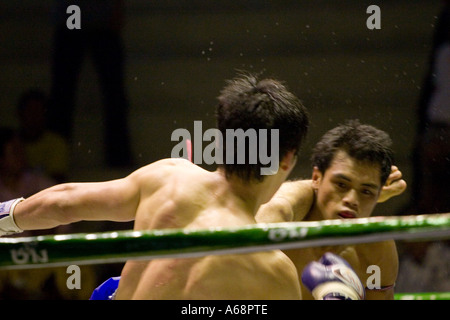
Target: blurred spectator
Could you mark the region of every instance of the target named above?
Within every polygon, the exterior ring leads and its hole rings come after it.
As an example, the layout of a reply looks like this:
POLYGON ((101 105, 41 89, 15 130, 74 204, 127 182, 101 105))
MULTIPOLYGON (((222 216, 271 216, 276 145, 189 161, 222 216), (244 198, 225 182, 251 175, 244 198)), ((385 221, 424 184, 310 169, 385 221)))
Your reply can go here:
POLYGON ((37 90, 29 90, 21 95, 19 100, 17 109, 19 121, 19 133, 25 145, 25 149, 27 160, 29 166, 46 174, 59 183, 67 181, 69 165, 69 144, 62 136, 48 129, 46 116, 47 102, 47 98, 44 92, 37 90))
POLYGON ((401 257, 398 276, 395 288, 396 292, 450 292, 450 241, 413 242, 401 242, 399 249, 399 254, 401 257))
POLYGON ((414 152, 414 158, 413 162, 414 170, 412 203, 411 207, 406 210, 405 214, 419 214, 445 212, 450 212, 450 198, 447 193, 450 188, 450 80, 450 1, 447 0, 437 22, 429 64, 429 69, 425 79, 420 99, 418 116, 419 122, 414 152))
MULTIPOLYGON (((82 266, 81 270, 82 278, 82 288, 78 290, 69 290, 66 285, 66 281, 69 276, 66 272, 66 268, 47 268, 28 270, 0 270, 0 300, 46 299, 88 299, 98 281, 95 275, 95 269, 90 266, 82 266)), ((41 172, 31 169, 27 164, 23 142, 20 137, 12 128, 0 128, 0 202, 20 197, 27 197, 57 183, 41 172)), ((34 236, 44 234, 70 232, 70 228, 63 226, 52 230, 38 231, 28 231, 20 234, 20 236, 34 236)))
POLYGON ((70 290, 67 286, 66 282, 70 274, 67 273, 67 267, 60 267, 52 268, 50 267, 38 269, 6 270, 0 271, 0 300, 88 300, 93 291, 101 278, 97 278, 96 274, 92 266, 80 266, 81 282, 81 288, 70 290))
POLYGON ((124 19, 124 2, 119 0, 56 0, 54 6, 55 30, 53 44, 51 97, 49 107, 49 124, 53 130, 61 134, 71 141, 72 135, 77 84, 83 61, 88 50, 92 57, 94 66, 97 70, 104 102, 105 140, 106 164, 113 167, 128 167, 132 165, 132 153, 129 139, 128 116, 129 107, 124 82, 124 55, 121 35, 124 19), (77 5, 81 12, 81 29, 68 29, 66 23, 69 16, 66 11, 69 5, 77 5))
MULTIPOLYGON (((436 26, 429 62, 429 68, 425 77, 419 102, 418 119, 418 127, 413 156, 413 168, 412 199, 411 204, 400 214, 421 214, 450 212, 450 198, 448 194, 450 187, 450 47, 450 1, 446 0, 436 26)), ((449 265, 450 261, 450 246, 448 241, 428 242, 399 242, 399 251, 400 263, 399 276, 396 287, 397 292, 436 292, 450 291, 449 265)))
POLYGON ((7 128, 0 128, 0 201, 4 201, 20 197, 27 197, 41 190, 49 187, 55 184, 55 181, 43 174, 29 168, 26 161, 24 146, 19 136, 14 130, 7 128))

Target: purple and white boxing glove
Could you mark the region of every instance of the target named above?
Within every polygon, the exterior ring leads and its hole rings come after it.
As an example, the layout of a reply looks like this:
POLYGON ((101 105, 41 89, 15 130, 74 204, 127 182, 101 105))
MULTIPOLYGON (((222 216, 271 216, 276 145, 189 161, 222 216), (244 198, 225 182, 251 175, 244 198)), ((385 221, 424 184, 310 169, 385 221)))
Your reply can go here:
POLYGON ((303 284, 309 289, 316 300, 364 300, 365 296, 365 292, 364 287, 358 276, 345 259, 342 258, 334 254, 327 252, 321 258, 318 262, 314 261, 307 265, 304 269, 301 276, 303 284))
POLYGON ((15 208, 17 204, 24 200, 24 198, 15 199, 0 203, 0 236, 9 235, 22 232, 24 231, 18 227, 14 220, 13 214, 15 208))

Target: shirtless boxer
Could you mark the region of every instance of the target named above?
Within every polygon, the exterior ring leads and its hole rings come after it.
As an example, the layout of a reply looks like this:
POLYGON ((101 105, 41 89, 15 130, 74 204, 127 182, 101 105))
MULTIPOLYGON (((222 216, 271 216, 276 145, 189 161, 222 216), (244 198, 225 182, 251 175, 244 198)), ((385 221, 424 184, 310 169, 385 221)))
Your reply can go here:
MULTIPOLYGON (((357 121, 350 121, 344 125, 339 126, 326 133, 315 147, 312 158, 313 169, 312 180, 294 181, 285 182, 280 188, 270 202, 262 206, 256 217, 258 222, 306 221, 314 221, 330 219, 345 219, 370 217, 377 203, 404 192, 406 185, 398 168, 392 165, 391 140, 386 133, 371 126, 361 124, 357 121), (312 189, 304 186, 312 183, 312 189)), ((288 250, 284 252, 294 261, 300 276, 306 265, 321 258, 327 252, 331 252, 343 258, 352 266, 362 283, 366 285, 368 277, 373 273, 367 273, 367 266, 375 265, 380 268, 381 283, 379 289, 365 289, 365 299, 393 299, 393 291, 398 269, 398 257, 394 240, 375 243, 333 246, 288 250)), ((314 299, 309 289, 301 282, 303 299, 314 299)), ((330 275, 318 275, 326 277, 330 275)))
MULTIPOLYGON (((42 191, 21 202, 3 203, 0 207, 0 230, 18 232, 25 230, 50 228, 83 220, 134 221, 134 230, 174 228, 194 229, 216 227, 235 227, 256 223, 255 215, 260 205, 268 201, 288 176, 296 162, 296 154, 306 133, 309 121, 307 113, 301 102, 278 81, 267 79, 259 81, 254 76, 242 76, 229 82, 220 94, 217 110, 217 126, 225 138, 225 129, 279 129, 279 170, 271 175, 261 175, 260 170, 264 164, 222 164, 213 172, 207 171, 184 159, 164 159, 141 168, 122 179, 95 183, 71 183, 59 185, 42 191)), ((115 295, 115 299, 300 299, 301 295, 297 273, 294 265, 280 249, 272 251, 248 254, 207 256, 199 258, 171 259, 158 259, 150 261, 128 261, 123 268, 119 286, 115 295)))

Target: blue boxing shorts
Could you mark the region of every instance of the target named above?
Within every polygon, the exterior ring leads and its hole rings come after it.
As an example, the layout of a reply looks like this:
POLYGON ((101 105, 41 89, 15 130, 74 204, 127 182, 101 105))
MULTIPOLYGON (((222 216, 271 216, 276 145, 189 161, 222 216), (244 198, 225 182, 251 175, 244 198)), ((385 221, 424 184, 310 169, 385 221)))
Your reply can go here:
POLYGON ((112 277, 107 280, 95 289, 94 290, 89 300, 114 300, 115 294, 119 284, 120 278, 120 276, 116 277, 112 277))

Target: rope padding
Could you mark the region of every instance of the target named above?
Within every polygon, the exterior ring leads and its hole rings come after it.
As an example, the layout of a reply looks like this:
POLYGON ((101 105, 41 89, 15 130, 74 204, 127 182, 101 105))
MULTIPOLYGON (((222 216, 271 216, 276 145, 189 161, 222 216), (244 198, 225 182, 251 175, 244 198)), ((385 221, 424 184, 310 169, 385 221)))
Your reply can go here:
POLYGON ((309 222, 291 222, 250 225, 232 228, 186 229, 170 229, 135 231, 131 230, 96 233, 83 233, 29 237, 14 237, 0 238, 0 269, 17 269, 89 264, 116 263, 133 259, 140 260, 175 257, 181 258, 202 256, 214 254, 232 254, 247 253, 277 249, 288 249, 320 246, 376 242, 387 240, 433 240, 450 238, 450 213, 394 217, 376 217, 341 220, 328 220, 309 222))

